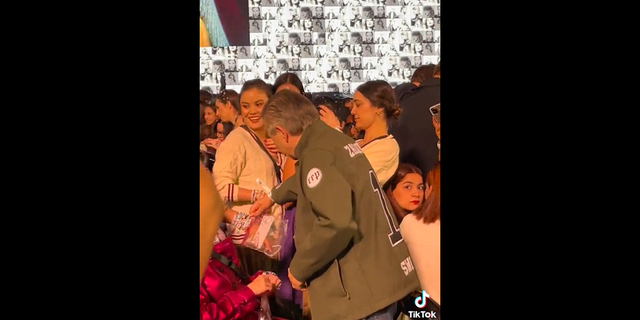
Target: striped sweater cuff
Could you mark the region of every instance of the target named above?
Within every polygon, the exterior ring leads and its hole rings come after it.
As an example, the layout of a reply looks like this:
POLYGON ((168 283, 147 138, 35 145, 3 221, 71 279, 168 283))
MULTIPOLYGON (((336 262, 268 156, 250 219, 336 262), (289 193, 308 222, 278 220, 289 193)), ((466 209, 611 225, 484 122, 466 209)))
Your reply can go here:
POLYGON ((226 192, 224 192, 224 202, 238 202, 238 190, 239 190, 237 186, 233 184, 228 184, 226 187, 226 192))

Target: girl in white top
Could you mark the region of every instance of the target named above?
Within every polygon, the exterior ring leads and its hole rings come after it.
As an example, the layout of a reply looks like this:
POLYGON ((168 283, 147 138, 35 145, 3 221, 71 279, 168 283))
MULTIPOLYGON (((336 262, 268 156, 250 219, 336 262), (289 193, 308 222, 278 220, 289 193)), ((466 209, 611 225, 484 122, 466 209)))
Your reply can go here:
POLYGON ((426 199, 421 207, 412 213, 405 216, 400 225, 400 231, 408 248, 418 276, 422 289, 426 291, 435 302, 440 304, 440 162, 438 162, 434 168, 428 173, 426 178, 427 186, 425 194, 426 199))
POLYGON ((358 87, 353 96, 353 106, 350 113, 354 116, 355 125, 358 130, 364 130, 364 138, 356 141, 362 149, 366 157, 374 170, 379 181, 380 185, 384 185, 391 177, 395 172, 398 167, 399 161, 399 147, 393 136, 388 134, 388 124, 391 119, 397 119, 400 113, 393 89, 386 81, 380 80, 375 80, 366 82, 358 87))
POLYGON ((401 222, 405 216, 412 213, 421 207, 424 199, 425 191, 425 187, 423 177, 421 170, 413 165, 405 163, 400 163, 397 171, 382 188, 386 195, 399 223, 401 222))
MULTIPOLYGON (((254 202, 265 194, 262 188, 257 182, 258 178, 269 188, 273 188, 280 183, 282 173, 280 169, 284 164, 286 157, 282 154, 268 152, 264 146, 267 140, 261 115, 262 107, 272 93, 267 86, 261 79, 255 79, 244 83, 240 97, 241 115, 245 124, 233 130, 219 147, 216 153, 216 160, 212 171, 216 186, 223 200, 231 208, 225 212, 225 221, 235 226, 239 219, 249 219, 249 209, 254 202)), ((271 209, 271 213, 275 218, 275 230, 279 230, 282 216, 282 206, 275 206, 271 209)), ((242 238, 243 234, 233 234, 234 242, 239 243, 242 238)), ((273 257, 277 259, 276 252, 273 252, 273 257)))

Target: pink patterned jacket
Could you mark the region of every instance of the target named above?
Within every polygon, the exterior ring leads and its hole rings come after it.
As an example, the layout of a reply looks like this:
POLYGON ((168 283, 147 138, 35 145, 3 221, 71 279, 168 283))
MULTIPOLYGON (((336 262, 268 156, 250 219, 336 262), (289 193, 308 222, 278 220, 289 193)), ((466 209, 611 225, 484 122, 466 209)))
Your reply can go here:
MULTIPOLYGON (((254 295, 253 291, 246 286, 263 272, 260 272, 250 278, 247 283, 242 283, 239 276, 226 266, 214 259, 210 259, 200 287, 200 320, 258 320, 259 316, 257 311, 260 307, 259 299, 254 295)), ((238 266, 238 258, 231 238, 227 238, 214 245, 213 250, 231 261, 238 266)))

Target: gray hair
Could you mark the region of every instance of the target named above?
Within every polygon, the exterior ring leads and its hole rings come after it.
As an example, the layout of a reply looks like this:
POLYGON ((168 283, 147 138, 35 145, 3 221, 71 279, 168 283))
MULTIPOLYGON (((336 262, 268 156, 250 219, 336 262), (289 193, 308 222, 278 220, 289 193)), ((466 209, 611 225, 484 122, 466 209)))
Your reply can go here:
POLYGON ((261 116, 264 122, 267 135, 274 136, 276 126, 280 126, 289 132, 292 136, 298 136, 302 135, 303 131, 315 121, 319 119, 319 115, 317 110, 312 103, 303 95, 290 90, 281 90, 270 97, 264 106, 262 110, 261 116))

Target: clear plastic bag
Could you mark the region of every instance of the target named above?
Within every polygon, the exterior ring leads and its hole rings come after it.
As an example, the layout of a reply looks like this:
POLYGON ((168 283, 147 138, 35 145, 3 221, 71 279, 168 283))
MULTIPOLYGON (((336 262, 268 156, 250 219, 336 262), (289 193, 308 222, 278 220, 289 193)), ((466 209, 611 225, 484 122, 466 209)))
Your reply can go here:
POLYGON ((268 298, 265 294, 261 297, 260 306, 261 306, 259 312, 258 310, 260 320, 272 320, 269 302, 268 298))
POLYGON ((253 217, 243 213, 238 213, 238 217, 233 221, 231 236, 235 243, 260 252, 274 259, 279 259, 279 254, 286 235, 287 220, 277 220, 273 215, 265 214, 259 216, 253 217))

